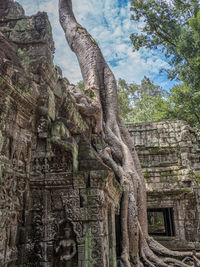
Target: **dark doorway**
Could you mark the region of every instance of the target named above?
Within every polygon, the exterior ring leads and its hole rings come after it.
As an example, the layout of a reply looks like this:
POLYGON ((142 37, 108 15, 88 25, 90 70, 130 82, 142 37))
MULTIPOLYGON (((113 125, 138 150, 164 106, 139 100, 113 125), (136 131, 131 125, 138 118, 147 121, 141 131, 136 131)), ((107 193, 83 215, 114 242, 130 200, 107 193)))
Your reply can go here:
POLYGON ((121 228, 121 224, 120 215, 115 215, 115 222, 116 238, 116 250, 117 258, 120 258, 122 250, 121 243, 122 239, 121 228))
POLYGON ((174 227, 174 223, 173 208, 152 208, 154 209, 149 209, 147 210, 148 222, 148 230, 150 235, 172 236, 176 235, 175 234, 174 227))

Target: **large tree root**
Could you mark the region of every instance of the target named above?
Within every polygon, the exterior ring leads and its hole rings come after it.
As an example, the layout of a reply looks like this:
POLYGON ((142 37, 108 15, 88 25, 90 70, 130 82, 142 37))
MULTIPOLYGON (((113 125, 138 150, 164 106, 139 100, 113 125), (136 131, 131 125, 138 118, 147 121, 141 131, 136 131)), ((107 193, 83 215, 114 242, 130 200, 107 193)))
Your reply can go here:
MULTIPOLYGON (((173 251, 166 248, 156 241, 151 237, 148 237, 147 242, 152 251, 153 251, 157 254, 161 256, 173 257, 179 259, 183 259, 187 257, 193 258, 192 257, 194 256, 194 252, 183 252, 173 251)), ((197 258, 200 258, 200 253, 197 253, 195 254, 197 258)))
POLYGON ((95 98, 91 99, 87 97, 80 91, 76 91, 75 87, 69 87, 69 91, 72 100, 83 115, 89 118, 94 118, 96 124, 95 131, 104 141, 108 146, 100 151, 95 147, 105 164, 113 170, 124 191, 122 199, 120 217, 121 215, 122 247, 121 257, 118 263, 120 267, 182 267, 200 267, 199 259, 200 255, 189 252, 184 252, 170 251, 148 236, 147 225, 146 191, 144 178, 142 174, 141 166, 131 138, 118 112, 117 95, 117 87, 115 78, 109 67, 105 61, 97 44, 87 31, 76 20, 73 13, 71 0, 59 0, 59 11, 60 21, 66 36, 68 43, 77 56, 85 84, 86 89, 93 90, 95 98))
MULTIPOLYGON (((140 259, 145 266, 160 267, 170 267, 174 266, 179 267, 187 267, 191 266, 196 267, 200 267, 200 261, 198 257, 200 258, 200 254, 199 253, 191 252, 184 252, 172 251, 166 248, 149 236, 145 237, 144 236, 142 232, 140 232, 142 241, 141 250, 141 257, 140 259)), ((141 230, 141 227, 138 228, 141 230)))

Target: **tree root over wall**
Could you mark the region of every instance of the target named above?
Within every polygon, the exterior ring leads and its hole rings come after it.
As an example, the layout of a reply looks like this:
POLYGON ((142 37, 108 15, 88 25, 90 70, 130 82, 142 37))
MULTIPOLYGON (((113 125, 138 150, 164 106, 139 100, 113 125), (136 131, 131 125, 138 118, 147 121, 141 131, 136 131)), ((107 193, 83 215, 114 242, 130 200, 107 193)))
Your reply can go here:
POLYGON ((119 266, 124 267, 136 266, 141 267, 147 266, 152 267, 167 267, 171 266, 184 267, 192 266, 195 267, 200 267, 200 254, 196 254, 192 252, 177 252, 168 250, 153 239, 148 235, 147 226, 146 192, 144 178, 142 174, 140 163, 131 138, 119 114, 117 99, 117 85, 114 75, 105 61, 96 41, 91 36, 76 20, 73 13, 71 0, 59 0, 59 10, 60 22, 62 26, 69 45, 78 58, 85 85, 86 91, 92 91, 95 99, 91 100, 77 92, 75 87, 70 89, 71 96, 74 101, 78 100, 76 104, 83 116, 91 117, 95 122, 94 132, 100 136, 108 146, 106 148, 98 152, 105 164, 111 168, 120 182, 124 190, 122 199, 121 214, 122 246, 122 251, 119 266))

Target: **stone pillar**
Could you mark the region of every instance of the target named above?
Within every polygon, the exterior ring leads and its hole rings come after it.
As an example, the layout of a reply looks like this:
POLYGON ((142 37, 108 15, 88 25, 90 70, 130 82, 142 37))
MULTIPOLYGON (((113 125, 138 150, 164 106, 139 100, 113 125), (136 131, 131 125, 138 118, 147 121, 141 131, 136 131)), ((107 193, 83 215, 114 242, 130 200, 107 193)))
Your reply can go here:
POLYGON ((109 267, 115 267, 117 266, 116 255, 116 239, 115 222, 115 209, 113 205, 114 204, 111 204, 108 210, 108 226, 109 244, 109 267))

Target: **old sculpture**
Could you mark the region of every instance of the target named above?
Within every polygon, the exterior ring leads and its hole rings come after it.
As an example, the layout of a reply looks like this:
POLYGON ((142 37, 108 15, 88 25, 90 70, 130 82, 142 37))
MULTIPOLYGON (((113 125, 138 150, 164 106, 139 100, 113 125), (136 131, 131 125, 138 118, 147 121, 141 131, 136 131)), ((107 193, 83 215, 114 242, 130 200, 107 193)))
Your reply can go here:
POLYGON ((182 121, 129 125, 127 131, 118 113, 116 83, 114 76, 106 63, 96 42, 81 25, 77 23, 72 11, 72 4, 70 0, 59 0, 60 20, 71 48, 77 54, 82 71, 86 89, 83 93, 63 77, 61 69, 53 64, 54 47, 50 25, 46 13, 41 12, 29 17, 25 16, 23 8, 14 0, 0 0, 0 184, 0 267, 53 267, 57 266, 84 267, 149 266, 178 267, 199 266, 199 252, 186 252, 187 248, 199 249, 200 233, 199 219, 200 213, 200 190, 199 186, 200 168, 200 134, 182 121), (174 210, 175 236, 167 237, 167 248, 184 248, 185 252, 179 252, 168 250, 147 234, 146 189, 142 172, 145 176, 148 198, 148 208, 160 208, 174 210), (142 163, 142 170, 137 156, 142 163))
POLYGON ((71 265, 71 261, 69 261, 73 258, 77 251, 76 249, 76 245, 75 241, 71 238, 72 231, 71 227, 69 223, 66 223, 64 230, 63 228, 64 235, 62 239, 60 241, 58 245, 55 250, 56 254, 58 254, 61 262, 62 262, 62 267, 70 267, 71 265))

